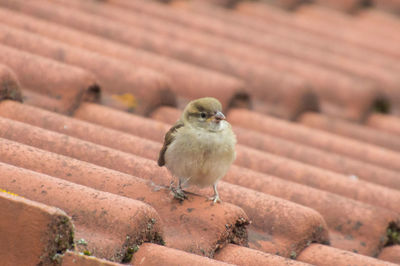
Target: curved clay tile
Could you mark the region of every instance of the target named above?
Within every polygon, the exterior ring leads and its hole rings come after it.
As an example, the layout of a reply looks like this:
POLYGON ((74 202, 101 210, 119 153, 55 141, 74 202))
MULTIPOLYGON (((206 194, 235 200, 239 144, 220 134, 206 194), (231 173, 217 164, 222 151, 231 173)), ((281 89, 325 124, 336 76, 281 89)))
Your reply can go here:
POLYGON ((375 114, 371 114, 368 118, 366 122, 366 125, 373 128, 396 135, 396 136, 400 136, 400 118, 397 116, 391 115, 375 114))
MULTIPOLYGON (((132 172, 123 173, 60 155, 2 139, 0 139, 1 144, 4 148, 2 152, 2 161, 43 173, 62 179, 96 189, 132 199, 142 201, 151 206, 156 210, 161 219, 155 217, 156 221, 160 221, 163 232, 163 239, 167 246, 206 256, 212 257, 216 250, 223 247, 227 243, 232 243, 244 245, 248 242, 245 228, 249 220, 243 210, 231 204, 224 203, 210 207, 211 203, 204 198, 191 194, 189 199, 182 202, 175 200, 168 189, 172 178, 163 171, 156 173, 156 169, 150 169, 143 164, 137 167, 142 173, 147 172, 146 176, 139 174, 138 177, 132 176, 132 172), (140 177, 150 180, 145 181, 140 177), (41 164, 44 160, 47 164, 41 164)), ((125 154, 128 160, 132 159, 134 155, 125 154)), ((70 150, 78 150, 76 145, 72 145, 70 150)), ((41 143, 45 143, 43 134, 41 143)), ((116 212, 121 211, 120 208, 115 208, 116 212)), ((68 136, 56 134, 63 138, 68 136)), ((92 143, 86 142, 86 146, 92 143)), ((147 161, 142 157, 143 162, 147 161)))
POLYGON ((351 157, 355 159, 373 164, 393 170, 400 170, 400 164, 397 163, 400 159, 400 154, 377 146, 354 140, 318 130, 312 129, 304 126, 257 113, 242 109, 229 111, 228 118, 232 125, 237 125, 246 128, 269 134, 293 141, 298 142, 317 148, 351 157))
MULTIPOLYGON (((400 139, 395 136, 395 135, 371 128, 364 125, 357 124, 344 120, 322 114, 312 113, 305 113, 300 116, 298 120, 301 124, 314 128, 322 130, 346 137, 349 137, 358 140, 373 144, 389 149, 400 152, 400 139)), ((373 115, 369 117, 370 119, 373 115)))
POLYGON ((45 38, 41 36, 2 25, 0 27, 0 42, 7 45, 52 59, 67 64, 76 66, 94 73, 102 86, 102 91, 109 94, 131 94, 135 101, 130 104, 132 111, 141 114, 147 114, 160 105, 172 105, 176 104, 175 96, 169 89, 169 82, 165 76, 149 69, 139 67, 111 57, 108 57, 45 38))
POLYGON ((98 97, 99 88, 97 82, 92 74, 83 69, 64 64, 39 56, 9 47, 0 44, 0 61, 10 67, 18 77, 22 87, 27 87, 34 91, 56 99, 62 102, 63 112, 68 113, 72 112, 83 100, 87 100, 94 99, 98 97))
POLYGON ((88 251, 95 256, 121 262, 129 252, 128 247, 141 244, 145 241, 154 241, 158 243, 162 241, 161 236, 160 219, 156 211, 148 205, 142 202, 113 194, 100 191, 53 177, 6 164, 0 162, 1 172, 1 187, 14 192, 26 198, 63 209, 72 219, 76 230, 74 235, 76 248, 82 252, 88 251))
POLYGON ((345 251, 327 246, 316 244, 312 244, 307 248, 299 255, 298 260, 312 264, 317 265, 321 265, 321 264, 329 266, 342 265, 355 265, 388 266, 395 266, 396 264, 389 263, 387 262, 370 257, 357 254, 353 252, 345 251))
MULTIPOLYGON (((68 249, 73 249, 73 241, 74 227, 69 216, 63 211, 57 208, 33 201, 23 197, 3 192, 5 187, 1 185, 0 199, 1 223, 2 237, 0 237, 0 255, 4 265, 25 265, 34 264, 51 265, 58 254, 62 254, 68 249)), ((4 164, 0 163, 0 167, 3 169, 4 164)), ((5 178, 2 174, 1 179, 5 178)))
POLYGON ((172 90, 179 95, 192 99, 208 96, 212 96, 218 98, 223 106, 227 107, 239 105, 249 106, 248 94, 242 81, 231 76, 226 75, 172 59, 161 56, 141 50, 135 49, 127 45, 69 28, 61 25, 57 25, 37 18, 3 8, 0 8, 0 20, 5 24, 35 33, 79 47, 128 62, 136 66, 143 66, 151 68, 165 75, 169 78, 172 90), (10 18, 7 20, 1 20, 6 17, 10 18))

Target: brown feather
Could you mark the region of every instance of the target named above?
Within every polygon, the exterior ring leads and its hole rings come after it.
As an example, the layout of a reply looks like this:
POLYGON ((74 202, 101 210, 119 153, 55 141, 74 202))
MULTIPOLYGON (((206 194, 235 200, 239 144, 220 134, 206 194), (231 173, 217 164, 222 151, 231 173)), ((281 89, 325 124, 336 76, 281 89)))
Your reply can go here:
POLYGON ((175 132, 180 128, 184 126, 184 125, 182 122, 178 121, 174 126, 170 128, 170 130, 166 133, 163 146, 159 153, 158 164, 160 167, 165 165, 165 152, 166 152, 168 147, 173 141, 175 137, 175 132))

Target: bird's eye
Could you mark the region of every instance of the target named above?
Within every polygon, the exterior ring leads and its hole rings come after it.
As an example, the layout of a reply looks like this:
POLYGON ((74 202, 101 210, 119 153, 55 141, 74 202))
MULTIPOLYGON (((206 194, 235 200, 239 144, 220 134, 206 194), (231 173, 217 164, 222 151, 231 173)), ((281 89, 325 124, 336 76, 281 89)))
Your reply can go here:
POLYGON ((202 112, 200 114, 201 118, 206 118, 206 113, 202 112))

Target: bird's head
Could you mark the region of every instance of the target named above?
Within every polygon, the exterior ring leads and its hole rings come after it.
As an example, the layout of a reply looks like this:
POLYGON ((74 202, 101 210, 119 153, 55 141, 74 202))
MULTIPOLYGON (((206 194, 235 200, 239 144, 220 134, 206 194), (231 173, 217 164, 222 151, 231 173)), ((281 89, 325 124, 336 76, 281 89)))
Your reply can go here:
POLYGON ((211 131, 220 131, 224 129, 227 125, 224 114, 222 112, 222 106, 220 102, 216 99, 211 97, 206 97, 191 101, 187 106, 186 106, 182 115, 182 119, 189 124, 194 127, 205 129, 211 131))

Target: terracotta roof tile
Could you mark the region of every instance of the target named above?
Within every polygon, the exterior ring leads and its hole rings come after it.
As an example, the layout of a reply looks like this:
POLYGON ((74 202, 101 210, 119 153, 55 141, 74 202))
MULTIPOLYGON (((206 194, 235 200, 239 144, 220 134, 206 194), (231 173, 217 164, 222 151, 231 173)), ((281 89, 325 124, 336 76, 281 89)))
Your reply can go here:
POLYGON ((397 265, 390 263, 386 262, 370 257, 361 255, 351 252, 333 248, 332 247, 316 244, 312 244, 299 255, 298 260, 316 265, 325 265, 329 266, 342 265, 383 265, 397 265))
MULTIPOLYGON (((397 173, 362 162, 304 146, 297 143, 288 142, 282 139, 273 136, 260 134, 260 133, 234 127, 239 144, 247 145, 268 153, 258 153, 243 146, 237 147, 237 153, 236 164, 266 173, 288 178, 293 181, 301 183, 343 195, 372 204, 376 204, 374 197, 370 197, 375 193, 396 198, 400 196, 397 191, 387 189, 358 179, 365 179, 372 182, 385 185, 390 188, 400 188, 397 173), (287 159, 287 157, 320 167, 329 169, 349 176, 339 175, 287 159), (281 168, 275 166, 281 164, 286 166, 281 168), (352 180, 352 175, 356 175, 355 180, 352 180), (274 157, 271 153, 279 155, 274 157), (316 158, 323 158, 323 161, 316 158), (365 194, 363 193, 367 191, 371 191, 365 194), (300 173, 304 171, 304 175, 300 173)), ((179 111, 174 108, 163 107, 159 110, 152 114, 154 118, 169 123, 172 119, 176 120, 179 111)), ((384 204, 380 206, 398 211, 396 207, 390 203, 389 198, 384 204)), ((236 111, 231 111, 230 114, 235 114, 236 111)))
POLYGON ((293 260, 288 259, 278 256, 266 253, 260 252, 256 250, 238 246, 230 244, 228 246, 221 250, 215 255, 214 259, 237 265, 243 266, 250 265, 276 265, 278 266, 283 265, 287 266, 292 265, 309 265, 304 263, 293 260))
MULTIPOLYGON (((103 133, 105 132, 112 133, 112 130, 102 129, 92 125, 62 117, 60 116, 22 105, 19 106, 12 102, 3 102, 0 106, 5 107, 1 110, 2 115, 7 115, 7 104, 12 110, 19 110, 20 115, 18 119, 23 120, 23 117, 29 113, 35 114, 36 120, 28 119, 30 123, 42 126, 52 125, 51 129, 64 132, 70 135, 79 136, 98 143, 107 139, 103 133), (93 132, 84 136, 83 132, 93 132), (99 137, 93 136, 97 134, 99 137)), ((268 218, 264 214, 253 212, 251 205, 257 203, 263 206, 277 205, 276 199, 270 199, 265 195, 260 194, 258 195, 254 192, 227 184, 222 183, 220 187, 220 193, 222 197, 235 204, 242 207, 250 216, 255 226, 264 230, 268 230, 263 221, 268 218), (243 198, 247 198, 249 202, 243 200, 243 198)), ((126 151, 141 155, 155 158, 161 145, 159 143, 154 150, 154 144, 146 140, 139 141, 143 144, 143 149, 138 149, 122 148, 125 145, 123 139, 129 140, 129 136, 131 136, 130 140, 135 140, 133 136, 120 133, 114 131, 114 136, 119 133, 122 143, 116 145, 108 141, 102 142, 108 146, 119 147, 126 151)), ((312 234, 301 236, 307 240, 314 239, 313 233, 313 224, 311 221, 310 228, 312 234)), ((297 215, 294 207, 291 216, 302 215, 303 210, 297 215)), ((315 218, 317 228, 321 224, 317 215, 315 218)), ((277 213, 273 216, 280 216, 280 210, 276 210, 277 213)), ((290 231, 294 234, 293 229, 289 229, 284 231, 290 231)), ((280 233, 273 237, 280 238, 280 233)), ((15 118, 17 117, 8 112, 8 114, 15 118)), ((161 182, 168 185, 168 181, 161 182)), ((275 249, 279 251, 279 244, 275 249)), ((278 203, 283 206, 287 203, 278 203)), ((297 231, 298 234, 305 231, 297 231)), ((280 252, 283 253, 282 246, 280 252)), ((271 232, 272 236, 275 233, 271 232)), ((291 226, 289 223, 287 226, 291 226)), ((316 237, 319 237, 317 233, 316 237)))
MULTIPOLYGON (((202 30, 243 42, 249 42, 243 37, 248 35, 249 31, 253 35, 261 35, 268 36, 267 43, 272 43, 272 47, 284 45, 289 42, 293 46, 293 41, 302 45, 301 50, 321 50, 328 53, 348 58, 354 58, 363 62, 367 61, 377 65, 391 68, 398 67, 397 61, 387 57, 349 45, 344 44, 332 46, 330 41, 318 36, 308 35, 293 28, 273 23, 266 23, 256 18, 249 19, 245 16, 207 5, 196 2, 190 15, 195 17, 203 23, 199 26, 200 22, 192 26, 198 30, 202 30), (230 31, 223 31, 217 27, 211 27, 217 23, 231 25, 230 31), (239 28, 247 34, 237 34, 239 28), (369 55, 366 60, 365 53, 369 55), (215 22, 210 24, 209 20, 215 22)), ((323 112, 354 119, 363 118, 371 109, 376 104, 382 101, 388 101, 375 89, 377 85, 366 81, 354 76, 350 76, 335 70, 321 67, 306 61, 295 58, 288 58, 285 53, 280 55, 268 49, 258 50, 257 55, 246 59, 265 64, 283 71, 289 71, 304 78, 310 82, 314 91, 320 96, 322 101, 321 108, 323 112), (357 95, 358 102, 351 95, 357 95)), ((185 23, 191 25, 187 18, 183 16, 185 23)), ((173 21, 184 23, 180 19, 176 19, 173 21)), ((183 17, 178 12, 175 17, 183 17)))
POLYGON ((332 8, 347 12, 351 12, 355 11, 361 7, 362 7, 363 3, 363 1, 359 0, 316 0, 315 2, 318 4, 324 5, 332 8))
POLYGON ((8 46, 0 45, 0 62, 10 67, 17 76, 22 87, 27 87, 37 92, 62 101, 63 105, 63 111, 68 114, 75 109, 82 100, 86 99, 90 100, 96 98, 99 89, 96 81, 93 75, 85 70, 60 63, 29 53, 14 49, 8 46))
MULTIPOLYGON (((364 79, 373 81, 378 83, 382 91, 386 92, 386 94, 392 96, 394 101, 398 102, 400 99, 397 90, 399 86, 399 81, 396 75, 396 72, 390 69, 386 69, 370 64, 367 65, 358 61, 349 59, 348 57, 313 48, 297 42, 287 42, 285 38, 280 38, 277 36, 267 35, 259 40, 254 40, 254 38, 247 37, 247 33, 246 38, 247 42, 282 55, 300 59, 317 65, 334 69, 359 77, 363 77, 364 79)), ((326 27, 331 27, 335 30, 331 25, 326 25, 326 27)), ((313 24, 319 25, 317 22, 313 24)), ((394 53, 398 54, 393 49, 394 53)), ((254 34, 250 36, 257 36, 254 34)))
POLYGON ((166 265, 176 265, 211 266, 227 266, 232 264, 221 262, 196 255, 187 253, 182 251, 161 246, 148 243, 141 246, 134 256, 132 262, 135 265, 147 265, 151 266, 166 265))
POLYGON ((60 113, 64 113, 64 109, 62 101, 55 98, 49 97, 43 94, 34 91, 25 87, 23 89, 23 102, 27 104, 50 110, 54 112, 60 113))
POLYGON ((128 252, 128 247, 139 244, 145 241, 161 241, 161 234, 159 222, 160 218, 154 209, 148 205, 141 202, 112 194, 95 190, 87 187, 21 168, 2 163, 0 164, 2 177, 0 181, 3 188, 35 201, 58 207, 64 210, 72 217, 75 227, 76 248, 81 251, 88 250, 96 256, 116 261, 122 261, 128 252), (147 226, 150 221, 154 221, 151 227, 147 226), (77 240, 84 239, 84 243, 77 240), (73 193, 76 197, 70 197, 73 193))
MULTIPOLYGON (((223 247, 226 241, 230 241, 234 243, 245 244, 246 238, 240 230, 246 223, 246 215, 238 208, 229 204, 218 205, 214 208, 209 208, 210 203, 199 197, 192 196, 190 200, 182 204, 174 200, 165 188, 132 176, 75 160, 71 158, 47 152, 17 143, 0 139, 3 146, 8 148, 3 150, 7 163, 37 171, 86 186, 146 202, 155 208, 160 215, 162 220, 156 217, 154 221, 162 221, 165 245, 203 255, 213 256, 214 250, 223 247), (48 161, 48 166, 41 164, 42 160, 48 161), (21 159, 23 154, 28 160, 21 159), (205 236, 204 232, 211 232, 205 236), (183 226, 186 230, 180 230, 183 226), (86 176, 85 180, 82 176, 86 176)), ((121 210, 117 208, 115 212, 121 210)))
POLYGON ((395 246, 390 246, 383 249, 381 253, 380 253, 378 257, 379 259, 395 263, 400 264, 400 246, 398 245, 393 245, 395 246))
POLYGON ((373 114, 368 117, 366 124, 370 127, 389 133, 394 134, 399 137, 400 133, 400 118, 397 116, 386 115, 378 114, 373 114))
POLYGON ((397 171, 400 170, 400 166, 397 162, 400 158, 400 154, 374 145, 365 143, 322 131, 308 128, 304 126, 257 113, 242 109, 233 109, 228 115, 228 119, 235 125, 258 131, 305 144, 321 149, 350 157, 359 160, 397 171))
MULTIPOLYGON (((308 23, 320 24, 319 28, 325 27, 334 30, 332 37, 341 39, 344 38, 346 42, 348 42, 359 45, 363 50, 367 48, 372 51, 372 59, 376 56, 376 52, 381 53, 381 57, 387 55, 397 56, 400 54, 394 50, 395 45, 399 40, 397 36, 386 36, 389 30, 379 30, 383 25, 378 26, 378 24, 368 26, 369 23, 358 23, 357 16, 350 16, 328 8, 322 8, 317 5, 311 5, 308 7, 304 6, 298 10, 293 18, 308 23), (338 31, 331 25, 341 25, 343 30, 342 34, 338 34, 338 31), (372 42, 369 44, 362 44, 357 42, 356 38, 372 42), (384 39, 390 39, 395 42, 390 43, 382 41, 384 39), (366 25, 359 26, 363 24, 366 25), (386 37, 382 39, 381 37, 386 37)), ((393 59, 388 58, 385 60, 394 62, 393 59)), ((364 59, 368 61, 370 59, 364 59)))
MULTIPOLYGON (((357 15, 357 21, 358 19, 360 25, 365 24, 363 25, 367 25, 363 27, 367 27, 372 24, 376 25, 375 28, 379 25, 389 26, 388 31, 389 29, 398 30, 400 27, 400 23, 395 15, 375 9, 363 9, 365 10, 360 10, 357 15)), ((399 37, 395 35, 396 36, 389 36, 389 38, 393 38, 394 37, 398 39, 399 37)))
POLYGON ((373 5, 374 3, 377 7, 387 11, 393 12, 399 14, 400 12, 400 1, 396 0, 373 0, 373 5))
MULTIPOLYGON (((334 201, 338 203, 337 210, 339 210, 345 206, 351 206, 350 201, 345 199, 346 204, 339 203, 340 201, 338 197, 336 200, 332 200, 333 195, 327 194, 325 192, 314 190, 309 191, 309 188, 305 188, 300 185, 296 185, 292 183, 278 180, 273 178, 250 172, 246 172, 238 168, 233 167, 231 172, 224 178, 229 182, 267 193, 271 194, 291 200, 316 209, 324 215, 329 215, 324 218, 330 221, 338 217, 335 213, 332 217, 328 219, 330 212, 325 213, 324 209, 327 205, 331 205, 334 201), (319 199, 319 202, 324 198, 326 198, 326 202, 320 204, 320 206, 316 205, 317 201, 312 201, 310 202, 306 200, 311 194, 319 194, 314 196, 319 199), (302 191, 304 192, 303 196, 294 196, 294 194, 300 193, 296 191, 302 191), (286 194, 281 192, 286 189, 286 194), (270 184, 267 183, 268 177, 270 181, 269 180, 270 184), (253 180, 250 183, 246 180, 253 180), (258 175, 260 177, 258 180, 258 175), (265 185, 264 187, 263 182, 265 185)), ((125 125, 142 124, 142 130, 149 132, 157 132, 157 123, 146 119, 130 115, 131 116, 126 116, 126 121, 120 124, 125 125), (146 121, 148 125, 145 124, 146 121)), ((360 246, 360 252, 368 252, 371 254, 375 254, 381 245, 378 241, 372 244, 373 241, 368 244, 364 241, 368 241, 370 240, 359 240, 358 245, 360 246), (361 242, 365 243, 362 245, 359 244, 361 242)), ((385 215, 381 214, 376 217, 370 219, 377 221, 378 217, 382 217, 386 216, 387 218, 384 219, 381 228, 380 226, 380 231, 376 231, 377 235, 376 235, 375 239, 379 239, 380 237, 385 231, 390 222, 397 219, 395 216, 389 215, 385 215)), ((250 165, 245 165, 246 160, 248 163, 251 157, 253 161, 257 156, 261 156, 260 159, 265 158, 265 154, 258 154, 254 151, 250 151, 252 152, 247 154, 250 156, 243 155, 243 158, 249 158, 241 160, 242 155, 238 154, 237 164, 241 165, 242 164, 245 166, 250 167, 250 165)), ((342 228, 344 224, 346 224, 348 220, 344 221, 333 221, 332 227, 342 228)), ((172 115, 164 110, 167 108, 163 108, 165 117, 169 118, 173 121, 176 121, 176 116, 172 115)), ((93 112, 93 114, 99 114, 100 110, 105 112, 105 108, 98 106, 92 105, 96 111, 93 112)), ((352 232, 345 233, 341 228, 339 234, 343 233, 342 237, 337 237, 338 241, 340 239, 344 239, 346 235, 350 234, 357 238, 352 232)), ((353 208, 360 209, 360 214, 366 212, 361 205, 355 204, 353 208)), ((263 164, 254 162, 252 165, 255 169, 260 170, 259 165, 263 164)), ((163 131, 158 129, 161 133, 156 135, 160 135, 154 137, 154 141, 161 137, 163 131)), ((348 240, 341 240, 343 242, 351 242, 351 247, 354 248, 354 241, 350 241, 348 240)), ((343 215, 347 215, 346 213, 352 213, 353 216, 355 211, 346 211, 343 215)), ((153 157, 156 157, 158 149, 155 148, 153 157)), ((142 137, 149 137, 149 134, 143 133, 142 137)), ((363 224, 369 224, 368 221, 363 222, 359 220, 358 221, 363 224)), ((128 148, 124 148, 125 152, 129 150, 133 151, 133 149, 128 148)), ((121 117, 125 114, 121 113, 121 116, 119 116, 119 121, 121 121, 121 117)), ((367 191, 371 191, 376 187, 372 187, 367 191)), ((134 134, 142 134, 139 132, 135 131, 134 134)), ((109 119, 109 121, 116 121, 116 119, 109 119)), ((167 130, 168 126, 164 126, 164 130, 167 130)), ((149 146, 146 144, 147 148, 147 151, 149 151, 149 146)), ((250 215, 249 211, 245 208, 246 212, 250 215)), ((118 116, 117 112, 113 111, 114 114, 118 116)), ((370 234, 372 229, 367 229, 370 234)), ((354 216, 348 218, 354 220, 354 216)), ((362 214, 359 219, 363 220, 362 214)), ((146 143, 147 143, 148 142, 143 140, 142 143, 146 143)), ((88 137, 92 139, 95 139, 95 137, 88 137)), ((328 209, 330 210, 333 208, 333 204, 332 207, 328 209)), ((357 226, 353 227, 358 230, 357 226)), ((83 130, 83 131, 91 132, 87 130, 83 130)), ((345 245, 341 244, 342 248, 345 245)), ((21 109, 19 113, 23 112, 21 109)), ((163 126, 160 123, 159 126, 163 126)), ((110 145, 109 143, 104 145, 110 145)), ((29 111, 32 113, 33 110, 29 111)), ((349 184, 352 182, 350 180, 349 184)), ((92 132, 95 130, 91 130, 92 132)), ((110 144, 114 146, 116 145, 110 144)))
MULTIPOLYGON (((74 229, 70 217, 62 210, 29 200, 22 197, 8 194, 2 191, 6 188, 1 185, 0 200, 0 210, 2 214, 0 222, 1 227, 0 248, 0 255, 3 265, 22 265, 39 264, 48 265, 52 264, 58 253, 61 253, 68 249, 72 248, 73 234, 74 229), (24 254, 22 256, 22 249, 24 254)), ((0 164, 2 171, 6 165, 0 164)))
POLYGON ((310 242, 327 243, 328 239, 328 233, 326 224, 320 214, 313 210, 285 200, 236 185, 219 181, 219 191, 221 198, 239 206, 243 208, 248 215, 252 222, 248 230, 249 246, 252 248, 286 257, 290 257, 293 252, 297 254, 310 242), (288 216, 294 219, 290 221, 286 220, 288 216), (266 210, 264 213, 258 210, 266 210), (303 221, 300 225, 299 221, 303 221))
MULTIPOLYGON (((252 20, 231 12, 217 11, 215 7, 209 8, 205 5, 195 5, 193 12, 181 12, 151 3, 141 4, 135 1, 130 2, 118 0, 112 2, 136 12, 143 12, 149 15, 156 16, 162 19, 189 26, 197 31, 202 31, 244 43, 258 43, 262 46, 265 41, 273 46, 279 45, 278 50, 287 43, 289 39, 293 39, 298 43, 307 44, 300 50, 310 50, 309 46, 314 47, 317 41, 319 50, 334 51, 340 57, 354 57, 358 60, 366 61, 365 52, 369 54, 370 61, 379 62, 379 65, 392 66, 397 65, 397 61, 388 58, 376 53, 372 55, 369 51, 362 52, 359 47, 345 45, 331 47, 332 42, 318 36, 310 35, 305 36, 304 32, 299 31, 292 27, 287 27, 274 23, 263 23, 252 16, 252 20), (265 33, 263 38, 254 39, 254 36, 258 36, 265 33)), ((366 84, 366 81, 354 80, 336 71, 325 69, 295 58, 287 59, 286 52, 284 57, 265 49, 257 51, 257 56, 250 57, 251 59, 285 71, 289 71, 301 76, 306 77, 313 87, 322 98, 340 105, 344 102, 351 101, 352 109, 343 111, 342 108, 332 108, 336 106, 322 104, 323 111, 341 115, 347 118, 357 119, 361 118, 366 110, 373 105, 374 99, 378 101, 379 97, 370 87, 375 85, 366 84), (365 93, 365 97, 354 103, 348 91, 351 87, 358 96, 365 93), (335 93, 339 88, 343 88, 343 93, 335 93), (330 85, 335 89, 329 89, 330 85), (345 97, 350 97, 347 101, 345 97)), ((294 46, 293 42, 289 42, 291 46, 294 46)), ((232 51, 232 45, 228 45, 232 51)), ((256 49, 253 45, 252 50, 256 49)))
POLYGON ((67 251, 62 257, 61 262, 62 260, 61 265, 64 266, 117 266, 121 266, 121 264, 116 263, 101 259, 97 258, 93 256, 88 256, 75 252, 67 251))
MULTIPOLYGON (((400 195, 397 191, 360 180, 355 181, 348 177, 290 160, 265 153, 260 156, 256 157, 253 150, 246 154, 246 150, 241 147, 237 150, 238 154, 237 162, 243 158, 241 166, 250 167, 250 162, 252 162, 251 166, 257 170, 266 173, 283 177, 292 181, 306 184, 314 187, 343 195, 372 204, 377 204, 383 207, 398 211, 399 210, 395 202, 400 195), (247 160, 249 154, 251 154, 252 161, 247 160), (276 167, 276 165, 285 165, 285 167, 276 167), (387 199, 382 201, 383 197, 387 199), (378 202, 377 198, 381 199, 378 202)), ((162 140, 163 134, 168 130, 169 126, 162 124, 158 124, 137 116, 125 115, 124 113, 108 109, 97 105, 90 104, 86 104, 84 113, 82 109, 78 110, 77 117, 82 118, 91 122, 98 123, 119 130, 157 141, 162 140), (144 122, 140 128, 135 126, 139 121, 144 122), (100 115, 100 110, 104 111, 103 115, 100 115)), ((376 179, 376 181, 383 182, 380 180, 376 179)), ((230 120, 235 121, 231 117, 230 120)))
POLYGON ((303 18, 291 16, 293 14, 273 8, 260 2, 241 1, 236 8, 236 10, 244 14, 245 14, 261 18, 265 21, 287 25, 296 29, 298 29, 306 33, 310 33, 321 36, 332 41, 334 40, 352 44, 364 48, 387 54, 398 55, 399 52, 394 43, 389 43, 382 39, 381 40, 370 34, 363 32, 355 31, 351 30, 345 31, 345 28, 338 28, 334 25, 328 23, 321 20, 317 21, 313 21, 307 18, 303 18))
MULTIPOLYGON (((400 150, 400 139, 395 135, 378 130, 370 128, 364 125, 359 125, 345 120, 339 119, 322 114, 312 113, 305 113, 300 116, 298 120, 301 124, 314 128, 322 130, 346 137, 352 138, 361 141, 373 144, 389 149, 399 152, 400 150)), ((368 118, 372 120, 372 116, 376 116, 374 114, 368 118)))
MULTIPOLYGON (((0 188, 65 211, 74 225, 75 247, 58 249, 56 259, 65 265, 99 265, 132 260, 134 264, 261 265, 325 264, 384 265, 398 261, 398 236, 400 224, 398 163, 397 117, 400 113, 399 72, 400 19, 374 8, 364 9, 358 1, 334 2, 358 13, 345 13, 316 3, 303 5, 303 1, 268 1, 292 10, 282 10, 262 2, 214 0, 204 1, 149 1, 137 0, 81 1, 43 1, 0 0, 0 110, 0 188), (171 173, 155 164, 166 131, 180 117, 180 110, 190 99, 212 95, 220 100, 237 136, 237 159, 218 186, 223 203, 214 205, 205 199, 213 189, 192 187, 186 189, 189 199, 179 203, 170 192, 171 173)), ((54 238, 52 230, 40 225, 34 229, 48 239, 54 238)), ((6 247, 4 256, 19 258, 6 247)), ((21 239, 30 239, 20 230, 21 239)))
POLYGON ((349 176, 355 176, 359 179, 393 188, 400 189, 400 181, 397 172, 389 170, 385 168, 373 165, 356 159, 315 148, 296 142, 290 141, 273 136, 250 130, 237 127, 234 127, 239 143, 269 153, 288 158, 318 167, 349 176))
POLYGON ((9 99, 20 101, 22 101, 22 97, 20 85, 13 71, 8 67, 0 64, 0 100, 9 99))
MULTIPOLYGON (((264 50, 233 42, 229 39, 190 29, 185 26, 179 25, 154 17, 150 21, 147 16, 136 12, 129 12, 125 9, 79 1, 67 1, 59 0, 62 4, 74 8, 122 22, 139 29, 149 29, 146 33, 140 34, 152 43, 150 50, 165 55, 242 78, 246 83, 255 98, 266 98, 270 105, 274 105, 276 101, 281 101, 280 106, 275 106, 267 110, 272 114, 274 110, 277 115, 290 118, 305 109, 316 109, 318 105, 304 82, 295 75, 282 71, 275 72, 273 67, 264 67, 270 60, 271 54, 267 53, 263 56, 264 50), (171 38, 180 49, 168 46, 171 38), (186 49, 185 43, 192 44, 191 49, 186 49), (268 89, 269 93, 265 95, 264 90, 268 89), (206 55, 209 60, 202 60, 206 55), (253 63, 248 65, 247 60, 253 63), (279 72, 284 74, 279 76, 279 72), (288 110, 279 110, 283 108, 288 110)), ((148 45, 139 44, 139 48, 148 49, 148 45)), ((226 25, 224 31, 233 30, 226 25)), ((208 20, 209 25, 213 20, 208 20)))
POLYGON ((28 9, 24 9, 26 5, 18 6, 18 2, 9 3, 3 2, 9 7, 18 8, 22 11, 31 14, 43 17, 45 11, 47 19, 81 30, 118 41, 139 48, 144 49, 197 65, 213 69, 231 75, 241 78, 246 81, 249 91, 256 96, 267 101, 272 105, 277 101, 285 102, 285 104, 268 110, 275 110, 276 114, 286 117, 292 118, 305 109, 316 110, 316 100, 305 81, 289 73, 279 72, 271 68, 267 68, 260 64, 248 63, 240 59, 222 54, 208 48, 192 45, 183 40, 168 38, 156 33, 146 31, 139 27, 135 27, 135 32, 131 32, 122 30, 124 27, 128 27, 128 24, 119 23, 111 20, 107 21, 102 17, 87 14, 77 10, 52 4, 41 5, 36 3, 29 3, 34 5, 28 9), (263 93, 267 83, 270 93, 268 94, 263 93), (209 60, 202 60, 207 57, 209 60))
POLYGON ((214 96, 218 98, 224 106, 234 106, 240 104, 245 104, 248 100, 244 88, 244 84, 238 79, 205 69, 201 68, 175 60, 132 48, 128 46, 102 38, 59 25, 56 25, 40 19, 2 8, 0 8, 1 18, 8 17, 11 19, 1 21, 11 26, 16 27, 34 32, 41 35, 93 51, 127 61, 133 64, 146 66, 154 69, 168 76, 170 80, 172 90, 183 96, 190 98, 195 98, 207 96, 214 96))
POLYGON ((156 107, 160 105, 175 105, 175 97, 169 90, 168 80, 163 76, 149 69, 141 68, 128 63, 78 48, 67 45, 63 43, 47 39, 38 35, 12 28, 4 25, 0 25, 0 41, 4 44, 33 53, 82 68, 91 71, 98 79, 101 85, 102 91, 111 94, 122 94, 127 93, 132 94, 135 99, 141 99, 133 101, 131 108, 134 111, 141 114, 146 114, 152 111, 156 107), (107 64, 107 68, 103 67, 107 64), (119 76, 119 79, 114 78, 119 76))

